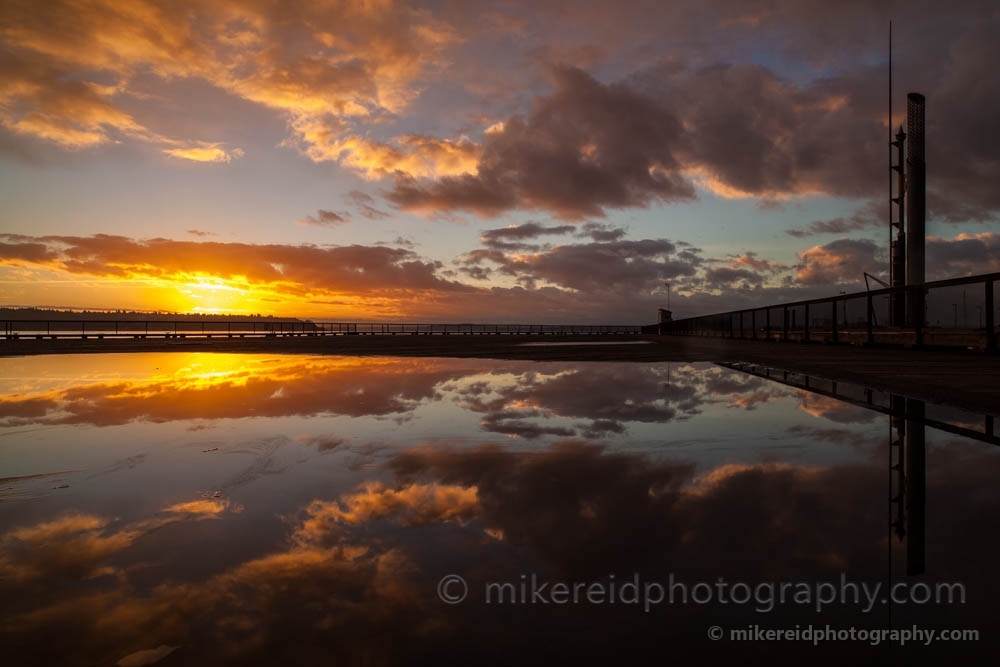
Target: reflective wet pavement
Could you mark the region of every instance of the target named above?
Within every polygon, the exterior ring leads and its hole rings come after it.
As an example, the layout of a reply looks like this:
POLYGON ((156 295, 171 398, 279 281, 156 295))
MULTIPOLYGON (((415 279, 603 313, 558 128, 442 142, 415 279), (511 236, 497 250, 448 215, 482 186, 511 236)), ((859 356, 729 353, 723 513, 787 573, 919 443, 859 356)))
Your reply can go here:
MULTIPOLYGON (((0 619, 8 664, 408 664, 465 660, 479 664, 660 660, 885 663, 935 655, 952 660, 989 655, 996 647, 995 523, 1000 450, 994 445, 711 363, 537 362, 470 359, 139 353, 0 358, 0 619), (978 641, 893 642, 870 631, 978 630, 978 641), (919 444, 918 431, 925 442, 920 471, 893 441, 919 444), (814 641, 814 633, 852 629, 856 639, 814 641), (917 546, 924 573, 907 577, 917 546), (766 630, 798 633, 768 641, 766 630)), ((933 410, 924 412, 972 431, 983 430, 983 416, 933 410)))

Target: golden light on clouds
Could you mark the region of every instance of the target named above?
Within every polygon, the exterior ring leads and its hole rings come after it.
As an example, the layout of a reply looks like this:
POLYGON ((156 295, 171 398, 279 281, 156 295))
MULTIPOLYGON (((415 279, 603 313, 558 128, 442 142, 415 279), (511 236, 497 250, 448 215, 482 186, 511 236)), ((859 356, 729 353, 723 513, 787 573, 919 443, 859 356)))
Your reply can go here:
POLYGON ((203 313, 227 313, 236 314, 252 312, 254 303, 248 299, 251 290, 244 286, 237 286, 222 280, 212 278, 204 275, 195 282, 175 283, 179 293, 188 299, 189 307, 180 309, 203 313))
MULTIPOLYGON (((161 238, 145 240, 100 235, 92 237, 44 237, 37 242, 14 236, 5 237, 15 243, 0 243, 0 281, 5 274, 14 277, 26 271, 42 271, 47 278, 37 285, 23 286, 25 303, 39 303, 46 286, 70 284, 74 277, 88 281, 92 287, 106 285, 117 289, 106 304, 94 303, 92 292, 85 304, 58 303, 54 305, 81 305, 165 310, 174 312, 249 313, 313 316, 320 312, 330 318, 361 319, 398 316, 412 311, 413 305, 426 298, 442 299, 450 293, 468 292, 468 288, 437 276, 438 263, 423 261, 411 250, 381 246, 254 245, 239 243, 176 241, 161 238), (144 305, 134 303, 143 294, 144 305)), ((61 292, 67 300, 77 290, 61 292)))
POLYGON ((173 157, 184 159, 196 162, 219 162, 228 163, 234 158, 242 157, 244 153, 242 149, 234 149, 231 151, 227 151, 221 148, 216 144, 203 143, 195 146, 163 149, 164 153, 173 157))
POLYGON ((427 13, 393 1, 357 3, 325 2, 282 3, 271 6, 237 2, 222 5, 179 2, 161 6, 142 0, 34 3, 22 0, 11 3, 0 20, 0 34, 14 52, 0 58, 0 71, 11 73, 0 87, 0 124, 17 133, 38 137, 71 149, 82 149, 125 139, 159 145, 166 156, 205 163, 227 163, 243 154, 240 149, 225 149, 220 142, 159 132, 125 110, 142 93, 133 86, 138 74, 148 71, 165 82, 181 77, 199 81, 229 95, 284 113, 292 134, 285 145, 297 145, 314 161, 337 161, 372 178, 400 172, 415 176, 443 176, 473 170, 479 149, 470 142, 403 136, 385 142, 370 140, 355 122, 403 112, 420 93, 420 80, 430 71, 448 67, 447 51, 462 42, 454 28, 427 13), (295 26, 286 20, 292 13, 302 20, 295 26))
MULTIPOLYGON (((873 42, 860 25, 869 18, 828 15, 819 27, 798 10, 748 14, 730 6, 643 5, 642 12, 594 5, 575 10, 570 24, 546 3, 511 3, 498 12, 472 3, 413 3, 408 0, 230 0, 208 3, 191 0, 6 0, 0 16, 0 151, 10 175, 9 229, 32 239, 0 243, 4 304, 285 315, 348 320, 490 320, 646 321, 667 279, 691 312, 744 306, 748 286, 761 303, 811 298, 885 264, 883 257, 822 238, 806 245, 795 238, 846 233, 875 240, 874 204, 883 200, 886 108, 870 91, 873 42), (528 224, 525 215, 573 223, 558 233, 523 234, 495 244, 481 239, 484 226, 528 224), (835 24, 839 34, 865 35, 850 54, 823 40, 764 43, 765 35, 812 34, 835 24), (748 252, 766 252, 774 267, 717 265, 748 252), (195 245, 148 236, 183 238, 190 227, 215 235, 195 245), (667 242, 679 250, 650 255, 643 248, 667 242), (725 220, 767 233, 732 233, 725 220)), ((928 200, 944 223, 969 225, 996 220, 995 173, 985 115, 997 95, 986 67, 996 46, 988 23, 958 12, 923 18, 948 28, 931 48, 942 69, 928 98, 940 100, 934 122, 944 147, 928 200)), ((934 277, 987 270, 996 263, 994 236, 964 240, 949 233, 949 266, 934 277)), ((900 51, 910 71, 923 61, 900 51)))

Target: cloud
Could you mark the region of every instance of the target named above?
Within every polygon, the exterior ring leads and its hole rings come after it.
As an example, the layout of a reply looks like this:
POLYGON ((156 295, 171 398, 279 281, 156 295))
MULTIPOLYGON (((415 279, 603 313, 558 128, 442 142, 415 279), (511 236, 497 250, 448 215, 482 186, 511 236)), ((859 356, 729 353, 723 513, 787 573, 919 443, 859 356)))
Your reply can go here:
POLYGON ((688 200, 695 196, 694 183, 723 197, 755 197, 770 201, 817 193, 854 197, 875 193, 876 142, 864 138, 881 134, 877 117, 858 101, 856 91, 844 81, 822 81, 812 85, 787 82, 763 66, 719 64, 711 67, 649 70, 617 84, 602 84, 580 69, 556 66, 551 69, 552 93, 535 99, 530 116, 513 116, 485 136, 478 173, 434 180, 399 178, 388 196, 402 210, 427 211, 464 210, 489 217, 514 209, 543 209, 565 220, 601 216, 610 209, 688 200), (857 151, 833 151, 830 146, 859 145, 857 151))
POLYGON ((90 514, 69 514, 37 525, 15 529, 4 535, 0 541, 0 570, 6 579, 14 581, 36 580, 51 574, 74 578, 87 578, 95 575, 101 566, 110 556, 131 544, 141 533, 135 530, 105 532, 109 520, 90 514))
POLYGON ((169 524, 187 520, 215 519, 227 512, 239 512, 242 508, 233 504, 227 499, 201 499, 168 506, 158 516, 123 525, 118 521, 88 513, 70 513, 34 525, 18 527, 0 535, 0 580, 22 586, 57 581, 90 579, 108 573, 107 563, 114 556, 133 545, 140 538, 169 524))
POLYGON ((306 511, 308 517, 297 530, 293 538, 296 542, 304 544, 317 542, 337 524, 367 524, 383 518, 405 526, 416 526, 449 521, 466 520, 479 514, 480 510, 476 488, 456 485, 426 484, 408 484, 393 489, 379 482, 368 482, 357 492, 342 495, 340 499, 333 502, 315 501, 309 505, 306 511))
POLYGON ((140 667, 157 663, 168 656, 180 647, 162 644, 155 648, 137 651, 129 654, 118 660, 116 664, 120 667, 140 667))
POLYGON ((358 171, 366 178, 374 180, 393 175, 424 178, 475 173, 480 150, 479 146, 465 139, 451 140, 415 135, 404 135, 382 142, 344 133, 343 125, 339 122, 329 123, 308 117, 294 122, 293 126, 302 136, 306 144, 305 153, 316 162, 334 161, 358 171))
MULTIPOLYGON (((833 285, 862 290, 864 273, 885 274, 884 244, 862 239, 840 239, 805 249, 792 267, 748 251, 719 258, 704 257, 700 249, 670 239, 627 239, 613 232, 614 241, 553 244, 510 242, 511 235, 529 236, 540 230, 560 229, 562 225, 525 225, 485 231, 487 245, 456 256, 450 266, 421 257, 411 244, 332 246, 239 243, 202 240, 139 239, 102 235, 92 237, 0 235, 0 270, 18 277, 29 271, 33 280, 74 281, 84 276, 109 285, 154 284, 161 290, 195 290, 214 285, 242 298, 297 303, 296 316, 329 316, 332 311, 349 318, 454 321, 459 312, 463 321, 559 323, 650 323, 666 301, 665 281, 670 281, 674 313, 700 314, 829 296, 833 285)), ((945 238, 931 237, 927 241, 928 276, 930 280, 997 270, 997 236, 991 231, 945 238)), ((580 228, 581 233, 591 237, 593 230, 580 228)), ((96 305, 89 299, 78 306, 96 305)))
POLYGON ((533 240, 545 235, 560 235, 572 232, 575 228, 571 225, 558 225, 546 226, 536 222, 528 222, 518 225, 510 225, 506 227, 483 230, 481 237, 481 242, 489 248, 500 250, 516 250, 534 247, 523 242, 533 240))
MULTIPOLYGON (((168 156, 199 162, 228 162, 243 155, 242 149, 223 150, 220 143, 175 139, 153 131, 121 108, 120 102, 124 91, 122 85, 105 85, 93 81, 81 80, 72 63, 61 62, 55 55, 44 52, 30 56, 3 51, 0 55, 0 73, 8 79, 0 87, 0 124, 15 134, 40 138, 69 150, 84 150, 107 144, 116 144, 128 140, 146 142, 161 146, 161 151, 168 156)), ((25 32, 25 27, 21 25, 16 29, 8 29, 5 34, 16 45, 25 32)))
MULTIPOLYGON (((795 266, 797 280, 804 285, 846 284, 863 282, 863 271, 878 275, 886 273, 886 251, 884 247, 870 240, 840 239, 821 246, 814 246, 799 254, 800 263, 795 266)), ((928 280, 939 280, 955 277, 1000 271, 1000 234, 993 232, 975 233, 961 233, 950 239, 931 236, 926 239, 926 272, 928 280)))
MULTIPOLYGON (((501 14, 455 5, 428 9, 405 2, 319 3, 297 0, 278 4, 241 0, 220 4, 95 1, 91 3, 10 1, 0 22, 5 48, 0 64, 0 123, 15 137, 36 137, 75 151, 127 141, 151 143, 172 156, 222 163, 237 156, 216 141, 166 135, 136 101, 172 81, 191 80, 270 110, 288 122, 288 144, 315 161, 333 161, 370 179, 392 179, 391 198, 401 209, 427 212, 468 211, 489 217, 513 210, 543 210, 569 220, 604 215, 608 210, 690 200, 697 186, 724 197, 753 197, 769 202, 818 193, 849 198, 871 198, 881 191, 887 129, 882 88, 884 40, 882 25, 903 7, 854 5, 842 13, 786 0, 766 6, 725 0, 707 8, 686 3, 663 6, 632 0, 609 6, 585 0, 571 12, 514 1, 501 14), (451 118, 485 117, 484 104, 493 109, 481 135, 471 136, 451 118), (433 112, 439 136, 428 135, 409 118, 433 112), (540 70, 552 81, 549 92, 541 89, 540 70), (760 43, 768 44, 767 64, 761 64, 760 43)), ((989 110, 1000 102, 1000 87, 988 68, 1000 53, 994 36, 997 18, 987 6, 974 3, 957 11, 928 9, 897 31, 896 75, 928 96, 928 161, 935 166, 928 197, 932 216, 949 222, 994 220, 1000 201, 992 185, 1000 169, 989 110)), ((812 223, 802 233, 838 233, 864 224, 853 217, 812 223)))
POLYGON ((739 289, 744 290, 762 287, 766 281, 772 280, 777 275, 788 270, 788 266, 760 258, 753 252, 747 252, 739 256, 730 256, 725 259, 726 266, 718 266, 706 269, 704 273, 704 282, 709 289, 739 289))
POLYGON ((122 93, 127 92, 137 75, 148 71, 163 82, 182 77, 203 81, 234 96, 285 113, 294 143, 315 160, 336 160, 372 176, 410 170, 419 175, 459 174, 477 148, 473 144, 406 135, 387 143, 364 138, 350 123, 401 112, 419 94, 418 79, 445 63, 444 52, 461 39, 449 26, 426 11, 393 2, 362 4, 296 2, 274 5, 246 2, 206 5, 182 2, 161 6, 142 0, 120 3, 103 0, 88 4, 55 1, 41 6, 16 0, 0 24, 5 43, 33 65, 4 61, 1 70, 18 74, 0 93, 4 105, 0 122, 14 132, 54 141, 65 147, 79 149, 116 141, 116 132, 135 140, 164 144, 166 155, 205 162, 226 162, 237 156, 213 143, 171 139, 152 131, 120 108, 122 93))
POLYGON ((980 232, 978 233, 961 233, 950 239, 931 236, 926 239, 926 272, 929 280, 944 279, 959 276, 966 276, 1000 271, 1000 232, 980 232))
POLYGON ((130 115, 114 106, 109 100, 116 91, 92 82, 75 80, 55 64, 45 59, 35 60, 6 51, 0 52, 0 72, 6 80, 0 86, 0 124, 16 134, 31 135, 60 145, 72 151, 114 142, 121 136, 146 137, 148 131, 130 115))
POLYGON ((814 246, 799 254, 799 263, 795 268, 798 282, 805 285, 831 285, 863 282, 863 272, 868 272, 876 275, 884 271, 886 250, 871 240, 840 239, 821 246, 814 246))
POLYGON ((603 243, 591 243, 564 245, 522 253, 506 254, 495 251, 470 252, 464 260, 471 266, 487 261, 497 264, 499 271, 516 277, 522 284, 533 286, 539 282, 581 292, 619 292, 624 289, 634 292, 659 287, 663 279, 694 274, 702 261, 696 253, 686 249, 680 251, 676 244, 664 239, 646 239, 637 241, 625 240, 603 243))
POLYGON ((657 102, 622 85, 603 85, 581 70, 560 66, 551 70, 554 91, 549 97, 537 98, 529 117, 514 116, 504 122, 503 128, 486 134, 477 172, 425 182, 412 178, 399 178, 387 197, 401 209, 412 211, 466 210, 490 218, 512 209, 543 209, 562 219, 578 219, 588 216, 603 216, 606 208, 645 206, 657 201, 675 201, 693 198, 694 189, 680 174, 673 147, 682 132, 678 120, 657 102))
POLYGON ((827 220, 820 220, 814 221, 804 228, 797 228, 785 230, 788 235, 798 238, 822 234, 845 234, 849 232, 888 226, 885 210, 879 210, 881 202, 871 201, 869 203, 858 209, 848 217, 841 216, 827 220))
POLYGON ((497 379, 472 385, 459 392, 465 408, 484 415, 479 425, 487 431, 529 439, 553 436, 565 438, 576 436, 580 431, 589 438, 625 432, 629 422, 665 423, 690 417, 708 397, 685 374, 683 367, 674 369, 674 381, 668 384, 664 368, 597 365, 582 369, 551 365, 538 368, 505 367, 502 377, 513 374, 514 380, 497 379))
POLYGON ((511 225, 506 227, 486 230, 482 235, 482 240, 486 243, 496 240, 508 239, 521 240, 533 239, 543 235, 557 235, 569 233, 575 228, 571 225, 547 226, 534 222, 530 222, 519 225, 511 225))
MULTIPOLYGON (((775 614, 812 614, 798 600, 778 602, 777 581, 835 581, 846 571, 858 582, 883 582, 887 555, 885 514, 870 507, 886 498, 885 472, 867 460, 821 466, 775 462, 731 463, 703 468, 691 462, 564 440, 529 452, 493 445, 457 447, 431 442, 395 453, 377 481, 367 480, 326 500, 308 501, 288 518, 284 536, 226 552, 220 561, 205 560, 204 550, 172 549, 167 577, 144 560, 160 543, 141 545, 136 537, 78 569, 73 556, 95 535, 111 540, 132 530, 98 515, 67 517, 24 526, 0 537, 0 562, 72 564, 29 581, 0 578, 10 617, 10 653, 65 663, 67 655, 90 664, 106 656, 134 655, 136 648, 156 644, 150 637, 176 637, 184 660, 214 664, 280 659, 294 644, 296 656, 309 663, 343 657, 410 663, 429 657, 481 654, 485 646, 504 663, 558 637, 572 637, 573 657, 593 657, 610 636, 629 636, 642 650, 661 651, 664 635, 682 649, 702 647, 705 616, 725 616, 742 627, 764 612, 717 597, 692 614, 692 601, 657 607, 654 614, 632 614, 582 604, 564 624, 551 614, 551 606, 523 605, 525 617, 512 624, 470 604, 485 581, 516 583, 524 572, 538 572, 542 581, 609 581, 667 582, 670 574, 691 593, 695 582, 731 582, 772 583, 775 614), (434 590, 444 572, 460 572, 469 585, 470 601, 462 608, 442 605, 434 590), (122 564, 114 575, 81 581, 92 573, 106 573, 111 563, 122 564)), ((938 580, 990 585, 992 533, 981 529, 981 517, 997 513, 996 494, 984 493, 998 473, 997 456, 966 443, 947 442, 927 450, 927 497, 952 511, 926 513, 927 557, 938 580)), ((929 626, 954 622, 954 605, 926 605, 920 621, 929 626)), ((961 607, 970 619, 988 616, 991 600, 970 595, 961 607)), ((830 602, 821 616, 864 619, 868 612, 830 602)), ((223 521, 213 527, 225 544, 238 528, 223 521)), ((815 437, 853 447, 853 442, 816 430, 815 437)), ((205 535, 177 532, 170 537, 181 541, 205 535)))
POLYGON ((874 139, 883 135, 877 120, 854 89, 837 80, 801 85, 783 79, 763 66, 722 64, 667 76, 661 93, 673 99, 685 123, 688 151, 684 158, 702 185, 722 196, 780 199, 790 196, 819 193, 855 197, 876 192, 878 169, 885 156, 874 139), (852 146, 854 150, 833 150, 834 146, 852 146))
POLYGON ((813 417, 826 419, 839 424, 865 424, 874 422, 878 418, 878 414, 870 410, 843 402, 833 398, 827 397, 803 390, 799 390, 799 409, 813 417))
POLYGON ((741 288, 745 289, 753 286, 758 287, 762 285, 764 277, 753 271, 745 269, 737 269, 726 267, 719 267, 706 270, 705 275, 705 279, 709 286, 716 288, 741 288))
POLYGON ((531 410, 501 410, 488 413, 481 421, 482 428, 492 432, 527 439, 535 439, 545 435, 563 437, 570 437, 576 434, 575 430, 566 426, 559 426, 545 425, 531 419, 545 419, 539 411, 531 410))
MULTIPOLYGON (((0 399, 0 423, 8 425, 45 424, 89 424, 97 426, 114 426, 138 420, 155 423, 197 419, 223 419, 236 417, 251 409, 258 415, 276 417, 333 413, 354 416, 403 416, 410 413, 424 400, 433 396, 438 384, 471 372, 465 364, 418 359, 352 360, 292 358, 282 363, 268 362, 266 376, 261 374, 259 362, 247 361, 216 369, 210 378, 201 377, 198 370, 182 369, 171 375, 154 377, 141 381, 74 383, 67 387, 36 392, 14 393, 0 399)), ((316 439, 317 449, 334 449, 341 441, 334 439, 316 439)))
POLYGON ((229 163, 232 159, 243 157, 244 151, 238 148, 228 151, 220 147, 219 143, 197 142, 196 144, 184 147, 166 148, 162 152, 170 156, 195 162, 208 163, 229 163))
POLYGON ((96 235, 89 237, 59 236, 40 237, 35 241, 4 244, 0 249, 0 263, 35 262, 71 273, 113 278, 174 278, 185 275, 208 274, 219 278, 274 285, 276 289, 297 294, 311 290, 362 293, 431 289, 448 291, 464 289, 459 285, 436 277, 438 263, 421 261, 411 250, 378 246, 342 246, 326 247, 272 244, 258 245, 239 243, 179 241, 164 239, 137 240, 119 236, 96 235), (38 248, 38 241, 47 249, 38 248))
POLYGON ((356 208, 358 214, 364 218, 370 220, 378 220, 391 217, 391 214, 377 209, 374 205, 375 201, 373 197, 359 190, 352 190, 345 196, 345 200, 356 208))
POLYGON ((221 499, 214 498, 210 499, 201 499, 174 504, 163 509, 162 512, 172 514, 177 514, 194 517, 205 518, 217 518, 227 511, 233 511, 238 512, 242 510, 239 506, 235 506, 227 499, 221 499))
POLYGON ((618 241, 624 238, 627 234, 627 229, 619 227, 612 227, 598 223, 591 222, 583 224, 580 236, 589 236, 594 242, 609 242, 618 241))
POLYGON ((315 215, 310 215, 299 221, 299 224, 306 225, 333 227, 341 226, 350 222, 349 214, 344 213, 340 213, 323 209, 319 209, 315 215))

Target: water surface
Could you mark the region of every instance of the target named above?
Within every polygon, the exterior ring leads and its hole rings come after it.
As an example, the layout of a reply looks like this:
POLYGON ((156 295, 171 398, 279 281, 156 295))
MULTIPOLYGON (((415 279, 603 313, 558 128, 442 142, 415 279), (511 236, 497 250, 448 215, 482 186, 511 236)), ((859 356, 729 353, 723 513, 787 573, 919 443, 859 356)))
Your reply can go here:
POLYGON ((708 662, 755 658, 777 662, 904 661, 918 647, 885 642, 735 641, 727 634, 741 628, 978 629, 979 642, 934 643, 919 654, 970 658, 996 649, 995 555, 1000 453, 996 446, 926 428, 924 573, 906 576, 910 532, 889 526, 901 510, 890 501, 901 479, 890 467, 890 416, 710 363, 642 364, 172 353, 0 358, 0 616, 6 653, 18 664, 394 664, 467 660, 482 664, 627 661, 651 654, 666 662, 694 652, 708 662), (881 595, 894 583, 918 599, 885 605, 881 595), (960 584, 963 601, 933 598, 941 584, 960 584), (861 586, 882 587, 874 601, 847 599, 861 586), (836 601, 817 604, 819 585, 835 585, 836 601), (727 635, 717 642, 708 634, 716 625, 727 635), (673 599, 655 600, 658 586, 673 599))

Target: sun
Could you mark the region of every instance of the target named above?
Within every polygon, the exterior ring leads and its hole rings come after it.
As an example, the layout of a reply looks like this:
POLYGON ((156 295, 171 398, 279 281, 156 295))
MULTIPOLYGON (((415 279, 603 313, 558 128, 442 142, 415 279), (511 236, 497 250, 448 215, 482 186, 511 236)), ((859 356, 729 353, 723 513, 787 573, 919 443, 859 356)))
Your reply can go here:
POLYGON ((247 303, 249 293, 248 289, 234 285, 221 279, 208 276, 201 276, 193 280, 178 284, 177 289, 183 300, 189 304, 186 309, 192 312, 208 314, 244 314, 252 312, 247 303))

